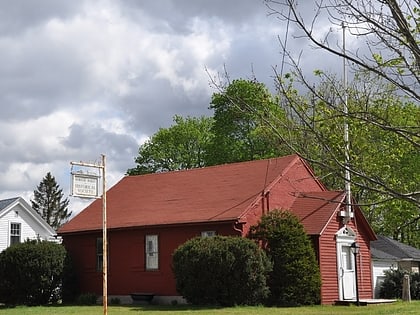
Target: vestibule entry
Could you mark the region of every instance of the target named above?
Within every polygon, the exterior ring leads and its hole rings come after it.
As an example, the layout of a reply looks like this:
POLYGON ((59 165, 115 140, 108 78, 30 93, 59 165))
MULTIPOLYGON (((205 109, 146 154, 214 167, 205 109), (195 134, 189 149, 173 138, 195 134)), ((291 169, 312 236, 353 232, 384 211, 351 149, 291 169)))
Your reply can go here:
POLYGON ((351 249, 351 245, 356 241, 356 234, 349 226, 345 226, 336 233, 337 262, 337 268, 339 284, 339 300, 356 300, 356 279, 355 266, 356 262, 353 254, 351 249))

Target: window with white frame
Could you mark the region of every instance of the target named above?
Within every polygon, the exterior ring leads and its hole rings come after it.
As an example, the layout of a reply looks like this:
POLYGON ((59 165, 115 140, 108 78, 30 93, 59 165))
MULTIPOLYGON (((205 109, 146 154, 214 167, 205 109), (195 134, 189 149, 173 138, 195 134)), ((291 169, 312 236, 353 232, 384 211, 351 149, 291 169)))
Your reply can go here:
POLYGON ((103 238, 97 238, 96 241, 96 270, 98 271, 102 271, 103 269, 103 238))
POLYGON ((19 223, 11 223, 10 226, 10 245, 14 245, 15 244, 20 243, 21 239, 21 224, 19 223))
POLYGON ((159 267, 159 259, 158 261, 159 256, 158 239, 158 235, 146 235, 145 242, 146 267, 147 270, 157 270, 159 267))
MULTIPOLYGON (((99 271, 103 271, 103 239, 104 238, 100 237, 96 239, 96 270, 99 271)), ((107 245, 107 260, 108 270, 109 268, 109 256, 110 258, 109 251, 109 240, 108 238, 107 245)))
POLYGON ((202 231, 201 233, 201 237, 212 237, 216 236, 216 231, 202 231))

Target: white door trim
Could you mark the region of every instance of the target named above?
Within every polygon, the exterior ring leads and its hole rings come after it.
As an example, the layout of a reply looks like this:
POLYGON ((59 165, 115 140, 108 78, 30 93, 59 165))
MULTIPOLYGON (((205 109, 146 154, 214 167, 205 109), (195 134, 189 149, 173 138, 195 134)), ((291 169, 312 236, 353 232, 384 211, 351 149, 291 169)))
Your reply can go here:
POLYGON ((349 226, 345 226, 336 233, 337 264, 338 280, 339 296, 339 300, 352 300, 356 299, 355 280, 355 261, 350 249, 351 244, 356 241, 356 234, 349 226))

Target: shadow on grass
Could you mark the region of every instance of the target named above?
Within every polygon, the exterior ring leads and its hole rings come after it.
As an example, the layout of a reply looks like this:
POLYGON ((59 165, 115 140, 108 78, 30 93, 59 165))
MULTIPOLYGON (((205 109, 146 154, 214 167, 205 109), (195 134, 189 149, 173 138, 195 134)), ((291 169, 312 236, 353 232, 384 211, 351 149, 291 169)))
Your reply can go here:
POLYGON ((0 302, 0 310, 3 309, 7 309, 14 308, 17 306, 13 305, 9 305, 1 304, 0 302))
POLYGON ((122 307, 126 307, 132 311, 137 311, 135 312, 144 311, 152 312, 155 311, 159 311, 182 312, 188 311, 189 312, 193 311, 214 310, 221 309, 224 307, 212 306, 196 306, 187 304, 177 305, 149 305, 143 304, 145 305, 121 305, 122 307))

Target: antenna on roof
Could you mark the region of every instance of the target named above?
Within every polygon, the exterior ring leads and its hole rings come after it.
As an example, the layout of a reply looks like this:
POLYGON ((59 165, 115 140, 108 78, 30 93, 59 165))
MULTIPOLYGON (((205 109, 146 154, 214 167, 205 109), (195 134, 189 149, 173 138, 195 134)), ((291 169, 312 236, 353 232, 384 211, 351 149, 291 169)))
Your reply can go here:
POLYGON ((353 216, 351 200, 351 186, 350 163, 350 145, 349 136, 348 113, 348 104, 347 81, 347 72, 346 61, 345 54, 346 56, 345 37, 345 25, 342 21, 343 39, 343 75, 344 97, 343 111, 344 113, 344 136, 345 170, 345 182, 346 204, 346 210, 343 219, 343 223, 347 224, 353 216))

